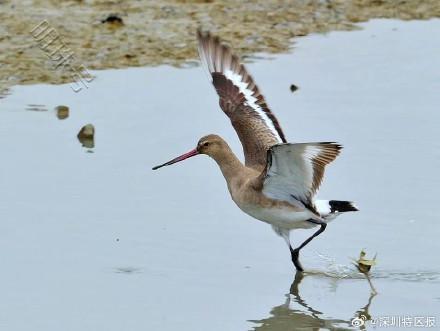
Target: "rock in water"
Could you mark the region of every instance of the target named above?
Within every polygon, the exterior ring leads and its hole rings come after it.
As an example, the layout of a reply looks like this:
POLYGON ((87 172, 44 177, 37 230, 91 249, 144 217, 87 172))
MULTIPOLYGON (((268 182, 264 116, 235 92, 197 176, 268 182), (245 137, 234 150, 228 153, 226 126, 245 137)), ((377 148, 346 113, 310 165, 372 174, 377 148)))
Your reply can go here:
POLYGON ((62 105, 55 107, 56 115, 59 120, 63 120, 69 117, 69 107, 62 105))
POLYGON ((84 126, 83 126, 79 132, 77 136, 78 139, 81 143, 83 147, 90 148, 94 148, 94 142, 95 128, 92 124, 88 124, 84 126))
POLYGON ((297 89, 298 91, 298 86, 294 85, 296 84, 291 84, 290 89, 292 93, 296 91, 297 89))

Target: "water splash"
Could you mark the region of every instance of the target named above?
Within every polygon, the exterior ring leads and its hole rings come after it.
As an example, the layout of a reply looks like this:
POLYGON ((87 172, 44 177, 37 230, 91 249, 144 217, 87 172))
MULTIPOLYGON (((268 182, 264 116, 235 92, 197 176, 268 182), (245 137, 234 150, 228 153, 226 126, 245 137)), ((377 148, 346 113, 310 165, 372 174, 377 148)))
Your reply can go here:
MULTIPOLYGON (((392 270, 378 268, 376 268, 370 272, 371 279, 377 279, 392 280, 412 282, 427 282, 440 283, 440 272, 431 270, 422 270, 410 272, 406 271, 392 270)), ((336 263, 336 261, 333 257, 317 252, 318 258, 326 264, 324 270, 315 269, 307 270, 305 273, 338 279, 363 279, 366 277, 356 269, 354 265, 350 264, 344 264, 336 263)))

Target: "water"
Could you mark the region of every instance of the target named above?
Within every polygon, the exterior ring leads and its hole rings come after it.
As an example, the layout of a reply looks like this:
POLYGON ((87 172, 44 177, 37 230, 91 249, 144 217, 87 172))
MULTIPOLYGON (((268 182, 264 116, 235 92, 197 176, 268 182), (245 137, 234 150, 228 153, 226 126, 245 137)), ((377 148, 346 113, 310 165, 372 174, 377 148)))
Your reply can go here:
MULTIPOLYGON (((224 137, 241 157, 241 147, 227 119, 218 108, 216 95, 201 68, 178 69, 166 67, 100 71, 88 89, 75 94, 68 85, 16 86, 0 105, 0 142, 2 159, 0 177, 0 231, 1 271, 0 326, 2 330, 245 330, 348 329, 354 316, 369 315, 374 319, 389 316, 434 316, 440 324, 440 275, 437 204, 440 191, 440 143, 438 137, 440 93, 439 20, 404 22, 379 19, 364 25, 364 30, 308 36, 297 40, 292 54, 271 56, 272 60, 257 59, 248 66, 291 141, 337 141, 346 146, 342 154, 328 169, 319 197, 355 200, 362 211, 339 217, 301 253, 302 264, 313 273, 295 279, 287 247, 266 224, 252 220, 231 203, 224 180, 214 162, 203 156, 154 172, 150 168, 193 148, 201 135, 214 132, 224 137), (378 266, 372 271, 372 281, 380 294, 372 296, 367 282, 350 264, 364 247, 370 257, 377 252, 378 266), (87 122, 96 126, 95 149, 83 148, 75 135, 87 122), (58 121, 54 107, 66 104, 70 109, 70 118, 58 121), (298 92, 290 92, 290 84, 299 86, 298 92)), ((291 234, 294 245, 311 232, 291 234)))

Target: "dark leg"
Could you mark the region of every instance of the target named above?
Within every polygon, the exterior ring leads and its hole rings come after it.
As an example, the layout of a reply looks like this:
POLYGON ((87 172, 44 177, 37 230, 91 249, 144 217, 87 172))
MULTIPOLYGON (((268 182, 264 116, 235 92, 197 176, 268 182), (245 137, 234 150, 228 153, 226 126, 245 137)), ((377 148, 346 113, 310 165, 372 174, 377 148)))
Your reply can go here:
POLYGON ((303 272, 304 270, 300 262, 299 261, 299 249, 294 249, 290 246, 289 245, 291 256, 292 261, 297 271, 303 272))
POLYGON ((303 268, 299 260, 299 254, 300 250, 304 247, 311 241, 320 234, 325 231, 327 224, 325 223, 320 223, 320 229, 317 231, 300 245, 300 246, 294 249, 293 250, 291 246, 289 246, 291 254, 292 261, 295 266, 296 270, 301 272, 305 270, 303 268))

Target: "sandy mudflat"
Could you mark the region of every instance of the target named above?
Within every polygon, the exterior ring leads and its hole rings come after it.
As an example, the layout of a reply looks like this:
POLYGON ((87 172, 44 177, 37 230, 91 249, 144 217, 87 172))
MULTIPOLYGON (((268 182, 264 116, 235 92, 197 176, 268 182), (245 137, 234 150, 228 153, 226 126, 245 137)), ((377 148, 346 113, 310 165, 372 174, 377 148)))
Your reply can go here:
POLYGON ((116 68, 162 64, 187 65, 196 59, 195 32, 199 25, 218 34, 242 55, 258 52, 276 53, 288 50, 292 38, 315 32, 321 33, 332 30, 346 30, 355 28, 354 24, 374 18, 426 19, 440 16, 440 0, 410 1, 355 0, 349 1, 303 1, 299 0, 287 1, 271 0, 258 2, 225 0, 213 1, 101 1, 97 0, 81 1, 69 1, 29 0, 25 1, 0 1, 0 65, 1 69, 0 90, 16 84, 48 83, 57 84, 74 80, 75 70, 116 68), (63 43, 67 54, 73 53, 74 59, 67 65, 60 66, 48 57, 48 47, 43 48, 45 40, 38 41, 30 31, 45 20, 59 37, 51 46, 63 43), (115 15, 123 21, 116 19, 104 22, 109 15, 115 15))

